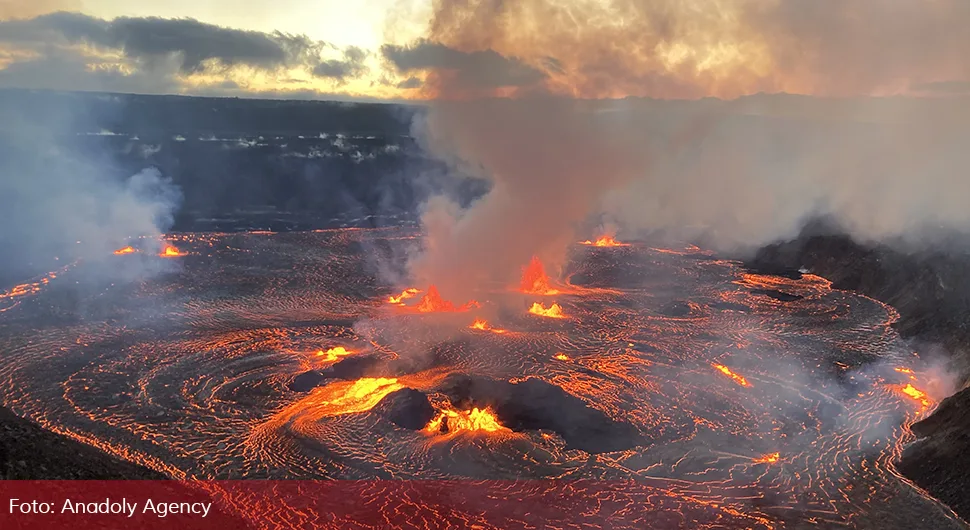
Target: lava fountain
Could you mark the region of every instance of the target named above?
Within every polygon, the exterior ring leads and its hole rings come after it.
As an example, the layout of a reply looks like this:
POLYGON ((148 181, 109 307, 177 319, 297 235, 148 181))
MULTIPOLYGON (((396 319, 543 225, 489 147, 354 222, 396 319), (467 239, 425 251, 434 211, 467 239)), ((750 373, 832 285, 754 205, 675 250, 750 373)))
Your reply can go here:
POLYGON ((561 306, 557 303, 553 303, 549 308, 545 308, 541 303, 536 302, 529 308, 528 312, 535 315, 551 318, 565 318, 561 306))
POLYGON ((180 257, 186 255, 173 245, 167 244, 159 255, 162 257, 170 258, 171 257, 180 257))
POLYGON ((527 294, 550 295, 554 295, 559 293, 559 291, 551 287, 549 278, 547 276, 542 263, 537 256, 534 255, 528 266, 523 269, 523 273, 520 284, 520 291, 527 294))
POLYGON ((610 236, 602 236, 594 241, 588 240, 582 242, 581 244, 590 246, 601 247, 623 247, 630 246, 629 244, 616 241, 614 237, 610 236))
POLYGON ((464 312, 469 310, 474 307, 478 307, 478 303, 473 300, 461 306, 456 306, 450 301, 443 299, 435 286, 431 284, 426 293, 421 299, 413 308, 422 313, 441 312, 464 312))
POLYGON ((488 325, 487 321, 481 319, 476 319, 468 328, 472 329, 484 331, 490 331, 497 334, 503 334, 507 332, 505 329, 493 328, 488 325))
POLYGON ((450 408, 442 409, 437 416, 432 419, 424 429, 425 432, 433 434, 438 433, 454 433, 463 431, 470 432, 495 432, 509 430, 502 425, 492 410, 488 407, 481 409, 476 407, 466 411, 461 411, 450 408))
POLYGON ((316 356, 323 357, 322 362, 334 362, 343 357, 351 355, 356 352, 349 350, 342 346, 336 346, 325 351, 323 350, 316 351, 316 356))
POLYGON ((404 305, 403 301, 412 298, 421 292, 419 289, 413 288, 409 288, 402 291, 399 295, 395 296, 389 296, 387 302, 391 304, 404 305))

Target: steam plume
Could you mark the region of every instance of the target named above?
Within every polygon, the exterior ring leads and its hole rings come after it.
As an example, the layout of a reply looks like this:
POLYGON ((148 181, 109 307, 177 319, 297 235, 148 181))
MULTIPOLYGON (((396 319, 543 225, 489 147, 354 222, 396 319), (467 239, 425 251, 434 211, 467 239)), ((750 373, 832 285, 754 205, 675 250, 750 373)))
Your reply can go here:
POLYGON ((419 279, 437 282, 449 296, 466 294, 460 288, 484 281, 511 281, 535 252, 555 260, 573 238, 574 225, 584 220, 604 192, 629 181, 644 169, 648 157, 642 146, 646 133, 637 122, 615 114, 597 114, 570 101, 552 98, 537 98, 520 101, 502 100, 436 104, 429 114, 424 131, 428 148, 444 157, 456 156, 472 167, 483 167, 493 179, 493 189, 483 198, 464 211, 442 199, 430 202, 423 218, 428 232, 428 253, 415 264, 415 273, 419 279))
MULTIPOLYGON (((0 221, 5 227, 0 239, 6 254, 0 273, 9 279, 40 273, 55 263, 64 264, 80 257, 93 266, 104 260, 112 260, 112 251, 126 245, 131 238, 147 238, 146 252, 157 252, 161 233, 172 226, 174 211, 182 199, 179 190, 155 168, 147 168, 131 176, 121 171, 97 145, 77 135, 77 119, 83 115, 82 109, 74 109, 53 126, 38 126, 28 118, 39 110, 26 108, 15 111, 7 110, 0 135, 0 221)), ((150 270, 132 265, 125 268, 125 275, 139 275, 150 270)), ((133 265, 139 260, 133 256, 125 262, 133 265)), ((86 267, 87 272, 99 271, 101 267, 86 267)))

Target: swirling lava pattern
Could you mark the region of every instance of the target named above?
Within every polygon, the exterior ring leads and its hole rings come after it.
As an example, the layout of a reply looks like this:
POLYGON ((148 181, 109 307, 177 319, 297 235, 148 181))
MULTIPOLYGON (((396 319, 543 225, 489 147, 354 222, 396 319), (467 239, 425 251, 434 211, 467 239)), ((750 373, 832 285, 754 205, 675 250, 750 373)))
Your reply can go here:
MULTIPOLYGON (((138 283, 78 290, 69 279, 84 268, 63 272, 0 317, 4 348, 1 373, 4 404, 46 426, 178 478, 369 479, 584 479, 634 481, 641 490, 611 494, 611 507, 633 525, 748 528, 816 526, 961 528, 964 523, 895 472, 892 463, 911 435, 906 427, 927 408, 897 391, 898 384, 920 380, 919 360, 890 327, 896 316, 892 308, 864 296, 832 289, 826 280, 808 274, 797 280, 749 274, 735 262, 719 260, 698 249, 576 246, 556 296, 523 295, 505 287, 481 290, 481 308, 465 313, 416 315, 385 302, 402 289, 379 284, 373 258, 416 244, 416 235, 402 229, 344 230, 290 233, 190 234, 178 238, 180 270, 138 283), (633 448, 595 454, 575 449, 552 431, 431 432, 397 427, 374 407, 386 393, 402 388, 419 389, 438 409, 449 406, 440 384, 455 372, 518 383, 533 377, 557 386, 615 421, 633 425, 641 441, 633 448), (338 345, 357 355, 395 361, 396 371, 365 381, 330 379, 306 393, 288 387, 298 374, 331 366, 345 357, 325 352, 338 345), (565 318, 549 319, 527 313, 530 305, 558 303, 565 318), (473 329, 469 324, 484 314, 495 329, 473 329)), ((300 526, 304 514, 252 499, 236 499, 231 505, 265 526, 300 526)), ((419 509, 401 511, 388 520, 403 527, 428 524, 419 509)), ((501 526, 516 527, 514 513, 501 526)))

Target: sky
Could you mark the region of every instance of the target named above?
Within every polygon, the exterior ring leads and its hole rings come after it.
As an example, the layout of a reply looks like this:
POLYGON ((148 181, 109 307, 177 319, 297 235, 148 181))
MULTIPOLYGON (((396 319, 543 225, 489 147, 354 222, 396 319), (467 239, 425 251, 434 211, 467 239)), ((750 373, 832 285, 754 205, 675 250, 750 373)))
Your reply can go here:
POLYGON ((827 96, 950 95, 970 92, 970 58, 962 51, 970 49, 970 3, 965 0, 847 0, 833 3, 814 0, 415 0, 181 0, 131 2, 120 0, 0 0, 0 86, 128 92, 327 99, 453 99, 545 93, 587 99, 635 96, 667 99, 732 98, 764 92, 827 96))
POLYGON ((168 0, 164 2, 137 2, 114 0, 83 0, 80 11, 100 18, 109 19, 121 16, 134 17, 191 18, 215 25, 267 32, 280 31, 297 34, 304 34, 315 40, 327 41, 340 46, 355 46, 367 49, 378 49, 384 42, 383 29, 386 12, 397 4, 397 0, 357 0, 353 2, 342 0, 285 0, 241 2, 237 0, 168 0))

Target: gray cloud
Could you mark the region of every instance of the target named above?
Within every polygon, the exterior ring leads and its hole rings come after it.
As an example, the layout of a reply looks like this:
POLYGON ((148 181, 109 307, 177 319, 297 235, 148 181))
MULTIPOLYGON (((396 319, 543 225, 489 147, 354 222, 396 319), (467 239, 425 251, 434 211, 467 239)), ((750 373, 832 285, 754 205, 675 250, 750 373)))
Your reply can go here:
POLYGON ((385 45, 381 48, 382 55, 401 73, 430 70, 440 74, 450 75, 455 83, 462 86, 484 88, 529 86, 542 80, 547 76, 544 72, 513 57, 506 57, 490 49, 469 52, 465 52, 434 42, 423 40, 409 46, 385 45))
POLYGON ((143 60, 155 60, 175 55, 181 59, 180 69, 186 73, 201 71, 206 61, 214 61, 224 66, 246 65, 264 69, 271 69, 299 63, 320 46, 304 36, 296 36, 279 33, 266 33, 225 28, 188 19, 136 18, 123 17, 108 21, 77 13, 60 12, 25 20, 0 21, 0 41, 16 44, 43 45, 57 44, 70 45, 82 43, 101 48, 122 50, 128 58, 143 60))
POLYGON ((400 82, 395 85, 397 88, 404 89, 411 89, 420 88, 423 84, 421 80, 415 76, 411 76, 405 80, 400 82))
POLYGON ((83 54, 69 50, 51 49, 46 55, 25 61, 15 62, 0 72, 0 87, 26 87, 57 90, 67 89, 91 91, 103 91, 141 93, 173 93, 179 91, 180 86, 176 76, 178 69, 177 64, 166 67, 160 65, 150 70, 135 69, 131 71, 126 71, 114 65, 104 65, 83 54))
MULTIPOLYGON (((186 91, 188 76, 204 72, 222 77, 224 82, 192 91, 237 95, 246 90, 234 82, 230 75, 234 67, 243 66, 269 72, 283 85, 282 91, 305 80, 288 79, 286 74, 295 69, 339 83, 367 74, 368 51, 353 46, 342 49, 323 41, 314 41, 303 35, 291 35, 279 32, 268 33, 224 28, 190 19, 120 18, 108 21, 78 13, 58 12, 29 19, 0 20, 0 60, 7 64, 0 72, 0 86, 34 88, 96 90, 143 93, 178 93, 186 91)), ((315 100, 323 94, 308 90, 315 100)))
POLYGON ((351 46, 344 50, 344 56, 343 60, 328 60, 320 62, 313 70, 313 74, 318 77, 329 78, 338 81, 342 81, 348 78, 358 77, 368 71, 364 62, 367 57, 367 53, 359 47, 351 46))

